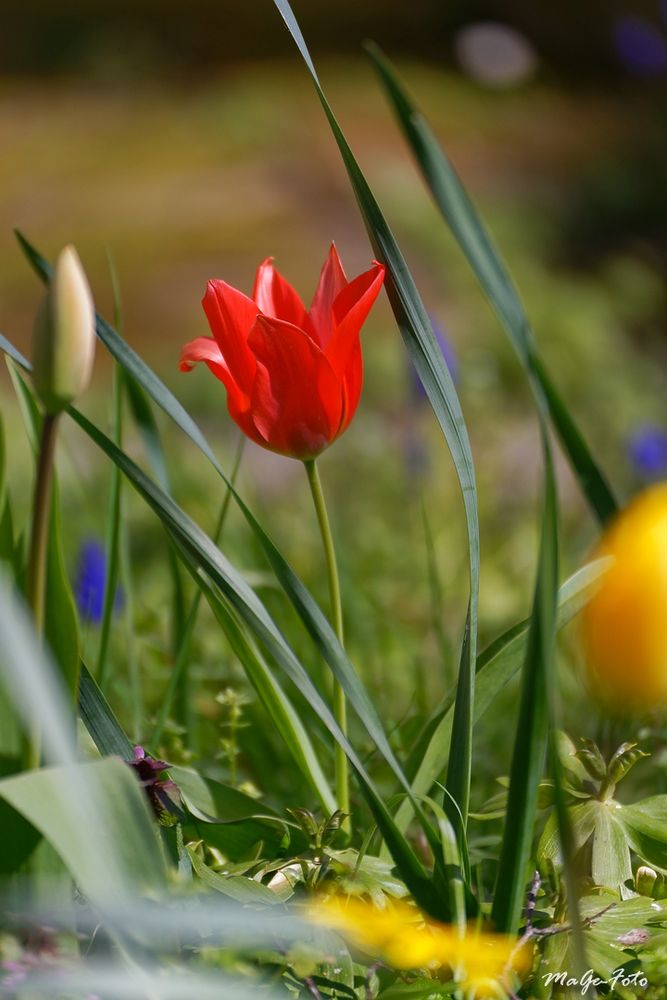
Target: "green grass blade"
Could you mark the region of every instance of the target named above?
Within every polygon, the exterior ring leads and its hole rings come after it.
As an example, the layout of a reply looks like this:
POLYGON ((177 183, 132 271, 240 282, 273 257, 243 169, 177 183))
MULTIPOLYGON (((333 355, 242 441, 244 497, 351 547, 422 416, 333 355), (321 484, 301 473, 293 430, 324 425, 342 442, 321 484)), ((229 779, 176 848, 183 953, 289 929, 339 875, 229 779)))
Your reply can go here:
POLYGON ((556 492, 552 460, 548 446, 545 440, 545 492, 539 560, 532 613, 530 620, 522 678, 521 700, 511 768, 507 810, 492 912, 492 918, 498 930, 509 934, 517 931, 525 899, 527 866, 530 858, 537 806, 538 786, 543 774, 550 723, 550 682, 556 626, 556 598, 558 582, 558 542, 556 492))
MULTIPOLYGON (((199 612, 202 590, 198 587, 187 612, 167 689, 158 713, 152 739, 152 745, 156 750, 161 739, 173 702, 178 696, 182 706, 181 717, 186 723, 188 731, 193 735, 194 727, 191 723, 187 709, 191 707, 191 701, 185 690, 189 683, 189 667, 191 647, 199 612)), ((231 494, 227 488, 222 504, 213 540, 218 546, 230 506, 231 494)), ((231 484, 235 486, 245 446, 245 438, 240 436, 230 480, 231 484)))
POLYGON ((438 207, 453 233, 516 351, 536 396, 546 402, 551 420, 567 457, 593 512, 601 523, 606 522, 617 510, 616 502, 604 476, 546 372, 537 352, 531 327, 512 281, 480 218, 456 173, 429 126, 401 86, 393 69, 378 47, 372 44, 367 48, 400 125, 438 207))
POLYGON ((453 382, 435 339, 428 316, 409 269, 377 202, 350 148, 322 89, 306 45, 287 0, 273 0, 283 18, 310 73, 345 166, 372 245, 378 258, 387 268, 386 290, 404 342, 442 430, 452 456, 461 488, 467 525, 470 581, 470 600, 467 636, 459 673, 455 733, 450 759, 453 763, 448 778, 448 790, 458 804, 465 824, 468 808, 471 765, 471 741, 474 694, 479 580, 479 531, 474 467, 466 426, 453 382))
MULTIPOLYGON (((525 657, 529 620, 524 620, 503 633, 479 654, 477 662, 476 694, 474 712, 474 724, 478 723, 485 713, 494 703, 497 696, 518 672, 525 657)), ((429 720, 408 759, 405 770, 412 777, 412 790, 415 797, 420 798, 427 794, 435 781, 439 778, 447 764, 453 721, 453 698, 449 696, 429 720)), ((558 596, 557 629, 561 629, 573 619, 588 601, 607 566, 607 559, 599 559, 581 568, 561 586, 558 596)), ((399 829, 405 830, 413 813, 410 799, 405 799, 394 816, 399 829)))
MULTIPOLYGON (((100 686, 103 690, 107 687, 109 666, 109 644, 118 583, 120 554, 121 490, 121 475, 116 467, 112 465, 106 535, 106 551, 107 563, 105 580, 104 599, 96 671, 100 686)), ((117 445, 122 445, 122 397, 120 371, 116 363, 114 366, 112 392, 112 408, 111 437, 117 445)))
MULTIPOLYGON (((71 406, 68 411, 74 420, 97 445, 115 462, 179 544, 204 570, 217 585, 240 617, 304 696, 336 741, 343 747, 358 778, 361 789, 404 880, 422 906, 429 912, 442 917, 444 901, 439 899, 424 868, 407 841, 397 828, 380 794, 369 777, 360 759, 340 730, 333 716, 301 664, 255 593, 200 528, 123 452, 105 435, 71 406)), ((431 826, 423 818, 422 823, 428 832, 431 826)), ((399 780, 406 781, 397 767, 399 780)))
POLYGON ((102 756, 119 756, 127 761, 133 758, 133 745, 116 718, 103 693, 84 663, 81 666, 78 706, 81 718, 94 743, 102 756))
MULTIPOLYGON (((121 472, 112 465, 111 474, 106 539, 107 568, 106 572, 103 609, 97 661, 97 675, 102 690, 106 687, 108 676, 108 652, 118 581, 120 557, 121 487, 121 472)), ((111 436, 116 444, 122 446, 122 370, 116 362, 113 370, 112 393, 111 436)), ((108 254, 109 267, 114 303, 114 321, 118 329, 122 329, 122 310, 118 277, 112 257, 108 254)))
MULTIPOLYGON (((301 773, 327 816, 336 811, 336 800, 323 773, 310 739, 293 706, 273 675, 261 653, 229 604, 199 575, 197 580, 200 592, 204 594, 229 643, 274 725, 280 734, 301 773)), ((191 567, 196 571, 196 567, 190 562, 191 567)))

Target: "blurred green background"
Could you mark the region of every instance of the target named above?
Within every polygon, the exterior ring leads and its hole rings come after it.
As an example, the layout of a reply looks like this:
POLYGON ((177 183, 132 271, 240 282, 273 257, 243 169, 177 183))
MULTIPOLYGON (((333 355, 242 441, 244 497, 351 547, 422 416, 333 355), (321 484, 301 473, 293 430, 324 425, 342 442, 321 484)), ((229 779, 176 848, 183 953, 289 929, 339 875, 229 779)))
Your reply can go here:
MULTIPOLYGON (((484 642, 528 613, 536 553, 541 451, 531 401, 516 361, 421 183, 360 45, 369 36, 382 43, 433 126, 486 219, 520 289, 548 367, 621 497, 667 469, 665 396, 667 364, 665 268, 667 254, 666 135, 667 13, 658 3, 565 2, 550 9, 529 2, 301 2, 293 3, 331 102, 407 257, 428 308, 450 344, 476 461, 482 529, 481 637, 484 642), (653 450, 639 447, 648 427, 653 450)), ((219 277, 249 292, 257 263, 268 254, 309 301, 330 240, 335 239, 349 275, 366 268, 372 256, 337 152, 312 87, 270 0, 241 4, 4 0, 0 52, 0 329, 27 351, 40 290, 13 240, 16 225, 49 257, 70 240, 79 248, 102 313, 113 314, 108 254, 112 254, 122 289, 124 334, 188 407, 226 463, 231 464, 236 438, 220 386, 205 369, 184 377, 176 371, 180 345, 208 330, 199 304, 207 278, 219 277)), ((350 651, 390 719, 429 709, 454 676, 467 587, 464 527, 453 468, 434 422, 415 388, 389 307, 383 298, 363 332, 367 380, 357 419, 321 463, 341 556, 350 651)), ((326 602, 320 552, 301 466, 248 445, 241 475, 242 490, 311 588, 326 602)), ((127 495, 135 579, 136 648, 150 711, 169 666, 169 596, 161 532, 142 506, 127 495)), ((104 533, 109 470, 73 427, 67 427, 61 456, 68 554, 74 576, 79 543, 104 533)), ((188 444, 164 425, 177 499, 209 530, 221 503, 220 483, 188 444)), ((224 685, 243 685, 205 613, 197 647, 201 715, 219 721, 223 710, 213 697, 224 685)), ((562 462, 558 472, 564 525, 563 576, 578 567, 596 537, 593 524, 562 462)), ((26 503, 32 469, 7 378, 0 385, 16 501, 26 503)), ((261 585, 264 569, 239 518, 231 516, 225 549, 261 585)), ((94 385, 82 405, 99 419, 108 418, 111 366, 100 348, 94 385)), ((141 457, 137 435, 129 428, 127 447, 141 457)), ((123 634, 115 636, 117 658, 127 655, 123 634)), ((267 592, 289 631, 287 610, 267 592)), ((304 641, 304 659, 320 669, 304 641)), ((495 746, 503 747, 500 715, 495 746)))

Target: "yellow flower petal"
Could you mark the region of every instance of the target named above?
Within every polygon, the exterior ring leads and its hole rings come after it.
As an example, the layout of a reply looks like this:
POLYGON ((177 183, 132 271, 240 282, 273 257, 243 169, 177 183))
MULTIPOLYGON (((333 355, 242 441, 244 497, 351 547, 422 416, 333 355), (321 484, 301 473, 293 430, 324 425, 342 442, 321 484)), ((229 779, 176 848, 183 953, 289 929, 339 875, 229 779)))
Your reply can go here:
POLYGON ((666 704, 667 697, 667 483, 662 483, 642 493, 616 519, 604 535, 595 555, 611 557, 611 563, 601 580, 597 591, 581 613, 581 631, 589 682, 595 696, 607 706, 617 711, 647 710, 666 704))

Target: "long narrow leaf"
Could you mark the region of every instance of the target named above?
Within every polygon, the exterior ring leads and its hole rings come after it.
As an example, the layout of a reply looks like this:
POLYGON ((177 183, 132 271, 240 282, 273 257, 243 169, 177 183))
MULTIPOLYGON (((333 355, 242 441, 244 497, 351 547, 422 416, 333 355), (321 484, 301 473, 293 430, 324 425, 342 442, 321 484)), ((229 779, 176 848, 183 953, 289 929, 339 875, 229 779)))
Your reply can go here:
MULTIPOLYGON (((157 515, 182 549, 191 554, 226 596, 231 605, 309 702, 311 707, 344 750, 357 775, 362 791, 402 876, 418 901, 427 911, 442 918, 446 900, 439 899, 425 870, 405 838, 398 830, 380 794, 375 787, 356 753, 340 730, 328 707, 256 594, 205 534, 136 464, 82 414, 70 407, 68 411, 74 420, 97 445, 114 461, 157 515)), ((430 831, 429 823, 421 820, 426 832, 430 831)), ((399 779, 406 781, 399 768, 399 779)))
POLYGON ((125 760, 132 760, 132 744, 119 723, 97 683, 83 662, 81 668, 78 705, 81 718, 98 750, 104 756, 118 755, 125 760))
POLYGON ((612 492, 580 432, 562 401, 539 357, 530 325, 514 285, 477 212, 455 171, 428 124, 402 88, 392 67, 376 45, 369 44, 367 49, 393 107, 394 112, 437 205, 453 233, 516 351, 536 395, 546 402, 551 420, 567 457, 593 512, 602 524, 618 510, 612 492))
POLYGON ((462 410, 449 372, 439 349, 424 306, 411 274, 395 239, 328 102, 288 0, 274 1, 310 73, 324 111, 339 149, 372 245, 378 258, 387 268, 386 289, 400 332, 451 452, 462 494, 467 526, 470 581, 470 599, 458 683, 453 741, 447 783, 448 790, 458 804, 465 824, 468 810, 472 752, 472 719, 474 695, 479 579, 479 531, 474 464, 462 410))
MULTIPOLYGON (((153 400, 193 442, 212 465, 227 487, 255 536, 281 585, 330 668, 341 684, 351 705, 368 731, 371 738, 404 787, 407 783, 388 741, 375 707, 328 621, 315 600, 234 488, 197 424, 151 369, 98 313, 96 322, 98 335, 113 356, 153 400)), ((21 234, 17 233, 18 240, 29 262, 41 279, 47 282, 52 267, 21 234)), ((1 333, 0 348, 24 368, 30 369, 29 363, 1 333)), ((443 367, 438 352, 434 347, 435 364, 443 367)))
POLYGON ((545 445, 545 494, 539 562, 523 672, 519 718, 515 736, 506 818, 492 912, 492 917, 497 928, 506 933, 517 932, 524 901, 527 867, 530 856, 537 808, 538 786, 543 774, 550 719, 549 703, 550 691, 549 675, 551 671, 556 625, 556 596, 558 581, 558 544, 556 494, 552 461, 549 449, 545 445))
MULTIPOLYGON (((505 687, 519 671, 525 656, 529 621, 525 620, 507 630, 480 653, 477 662, 476 693, 473 723, 477 724, 505 687)), ((426 795, 446 766, 450 743, 453 720, 453 700, 450 696, 435 712, 416 743, 406 765, 407 775, 414 774, 411 788, 416 799, 426 795)), ((581 610, 594 590, 609 561, 599 559, 579 570, 561 586, 558 596, 557 628, 561 629, 581 610)), ((410 799, 404 799, 395 816, 398 828, 404 831, 413 813, 410 799)))
POLYGON ((309 737, 290 701, 276 680, 259 650, 229 605, 197 570, 197 564, 186 551, 184 557, 196 577, 199 593, 203 593, 257 694, 268 713, 272 723, 277 729, 299 769, 327 815, 333 814, 336 809, 336 801, 323 773, 309 737))

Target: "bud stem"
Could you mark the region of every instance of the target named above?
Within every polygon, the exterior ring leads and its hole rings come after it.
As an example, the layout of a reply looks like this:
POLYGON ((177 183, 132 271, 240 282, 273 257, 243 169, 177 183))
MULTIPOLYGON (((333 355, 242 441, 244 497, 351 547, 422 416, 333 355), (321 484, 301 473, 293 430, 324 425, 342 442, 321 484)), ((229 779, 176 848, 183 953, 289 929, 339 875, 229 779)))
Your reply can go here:
MULTIPOLYGON (((27 577, 27 601, 32 611, 35 629, 39 636, 43 637, 45 622, 45 596, 49 530, 56 440, 57 436, 58 414, 47 414, 43 418, 39 447, 37 468, 33 501, 31 535, 27 577)), ((26 750, 26 763, 28 770, 39 767, 41 755, 41 735, 33 722, 26 750)))
MULTIPOLYGON (((318 470, 315 460, 308 460, 304 462, 323 544, 328 580, 331 609, 332 624, 342 647, 344 639, 341 594, 334 544, 318 470)), ((336 743, 335 752, 335 775, 337 807, 347 815, 341 828, 349 832, 349 811, 350 807, 348 763, 346 753, 340 745, 336 743)), ((333 682, 333 706, 334 716, 344 736, 347 736, 347 718, 345 692, 335 676, 333 682)))

